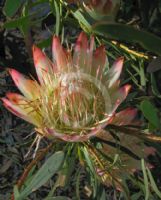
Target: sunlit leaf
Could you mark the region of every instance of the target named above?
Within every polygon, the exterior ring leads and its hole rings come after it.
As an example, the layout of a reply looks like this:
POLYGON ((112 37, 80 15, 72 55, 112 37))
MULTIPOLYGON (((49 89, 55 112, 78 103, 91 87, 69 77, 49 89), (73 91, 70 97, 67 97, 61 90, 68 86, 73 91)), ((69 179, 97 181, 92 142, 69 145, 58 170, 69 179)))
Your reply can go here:
POLYGON ((90 24, 78 9, 76 12, 73 12, 73 16, 79 21, 81 25, 84 30, 89 30, 87 31, 91 30, 91 25, 90 24))
POLYGON ((43 165, 34 176, 28 184, 26 188, 24 189, 20 195, 20 199, 24 199, 26 197, 31 193, 36 190, 48 181, 59 169, 62 165, 64 158, 64 153, 62 152, 56 152, 56 153, 49 157, 43 165))

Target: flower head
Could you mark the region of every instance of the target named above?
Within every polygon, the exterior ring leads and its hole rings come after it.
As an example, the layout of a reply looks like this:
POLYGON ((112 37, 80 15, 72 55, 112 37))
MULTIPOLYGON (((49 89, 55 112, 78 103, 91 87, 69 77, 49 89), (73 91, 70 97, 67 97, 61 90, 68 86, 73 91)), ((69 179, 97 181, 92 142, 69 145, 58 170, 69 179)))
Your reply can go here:
POLYGON ((104 45, 94 49, 94 38, 92 37, 89 44, 86 34, 82 32, 77 39, 73 53, 70 51, 63 48, 58 37, 54 35, 52 47, 53 62, 37 47, 33 45, 33 57, 38 79, 38 81, 29 79, 14 69, 10 69, 9 72, 13 79, 13 80, 23 95, 12 93, 8 93, 5 98, 1 98, 5 107, 14 114, 35 125, 37 130, 44 136, 49 137, 55 137, 63 140, 72 142, 81 141, 85 141, 101 132, 103 128, 109 124, 122 125, 130 124, 136 114, 136 110, 129 108, 116 114, 116 109, 125 100, 131 86, 127 85, 120 87, 119 84, 119 78, 122 70, 123 62, 123 58, 118 58, 107 72, 107 59, 104 45))
POLYGON ((149 154, 154 152, 154 148, 145 147, 141 138, 144 137, 144 134, 138 134, 138 130, 133 127, 129 129, 125 125, 131 125, 136 115, 136 109, 128 108, 116 113, 118 107, 125 99, 130 89, 130 85, 119 86, 119 79, 123 65, 123 57, 118 58, 109 69, 105 48, 103 45, 95 49, 94 39, 93 36, 89 43, 87 37, 82 31, 77 40, 73 51, 65 50, 62 46, 58 37, 54 35, 52 47, 53 62, 37 47, 33 45, 33 57, 38 79, 38 81, 26 77, 14 69, 10 69, 9 72, 15 84, 23 95, 15 93, 7 93, 5 98, 2 98, 3 103, 6 108, 14 114, 31 123, 35 126, 38 133, 44 137, 55 138, 68 142, 81 142, 78 146, 81 153, 80 160, 86 161, 86 157, 91 160, 96 174, 104 184, 115 185, 118 189, 123 189, 122 184, 122 177, 132 172, 140 167, 139 160, 149 154), (102 148, 98 149, 95 144, 99 142, 102 148))

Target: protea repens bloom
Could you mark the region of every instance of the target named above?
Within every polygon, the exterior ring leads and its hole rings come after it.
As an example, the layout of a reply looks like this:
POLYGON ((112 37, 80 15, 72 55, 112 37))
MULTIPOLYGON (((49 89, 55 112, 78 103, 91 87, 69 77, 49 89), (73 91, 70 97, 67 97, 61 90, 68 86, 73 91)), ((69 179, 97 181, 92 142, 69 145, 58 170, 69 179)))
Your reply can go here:
POLYGON ((53 61, 52 63, 43 52, 37 47, 33 45, 33 54, 34 62, 39 81, 29 79, 14 69, 9 69, 9 73, 11 74, 13 80, 23 95, 12 93, 7 93, 6 98, 2 98, 5 107, 14 114, 35 125, 37 130, 44 136, 52 136, 67 141, 77 142, 78 141, 86 141, 92 136, 97 135, 108 123, 121 124, 129 124, 136 114, 136 109, 127 109, 116 114, 116 109, 126 97, 130 88, 130 85, 126 85, 120 88, 118 80, 123 66, 123 58, 118 58, 105 76, 105 68, 107 64, 107 60, 104 46, 100 46, 94 51, 94 40, 93 36, 89 45, 86 35, 82 32, 79 36, 76 43, 73 55, 72 56, 70 51, 65 51, 61 45, 58 37, 54 35, 52 47, 53 61))
MULTIPOLYGON (((123 161, 123 165, 126 170, 130 166, 131 170, 137 166, 128 164, 130 160, 132 164, 135 159, 130 159, 126 151, 124 152, 121 148, 114 150, 115 142, 128 148, 125 149, 134 148, 137 155, 141 155, 143 149, 140 145, 140 140, 135 137, 133 140, 129 139, 129 137, 120 133, 120 140, 118 135, 115 137, 105 130, 105 127, 112 125, 118 126, 126 125, 130 125, 136 114, 136 109, 128 108, 117 113, 116 111, 118 107, 125 99, 130 89, 130 85, 119 86, 119 79, 123 65, 123 58, 121 57, 116 60, 109 70, 106 54, 105 47, 101 46, 94 50, 94 39, 92 36, 89 45, 87 37, 82 31, 77 40, 73 53, 70 50, 66 51, 62 46, 58 37, 54 35, 52 47, 53 62, 37 47, 33 45, 33 57, 38 79, 38 81, 29 79, 14 69, 9 70, 14 82, 23 95, 12 93, 7 93, 6 98, 2 98, 3 103, 6 108, 14 114, 23 119, 31 123, 35 126, 38 133, 43 137, 54 138, 68 142, 81 142, 95 161, 99 158, 95 148, 93 150, 93 143, 88 144, 94 136, 100 139, 108 140, 108 144, 103 144, 102 149, 103 153, 107 154, 112 159, 121 152, 120 156, 123 161)), ((100 165, 100 162, 95 162, 96 172, 103 177, 105 182, 115 182, 110 177, 116 178, 120 173, 120 161, 118 166, 112 165, 113 161, 109 161, 100 165), (104 174, 107 167, 103 168, 103 164, 108 164, 113 173, 109 177, 109 172, 104 174)), ((100 159, 102 160, 102 155, 100 159)))

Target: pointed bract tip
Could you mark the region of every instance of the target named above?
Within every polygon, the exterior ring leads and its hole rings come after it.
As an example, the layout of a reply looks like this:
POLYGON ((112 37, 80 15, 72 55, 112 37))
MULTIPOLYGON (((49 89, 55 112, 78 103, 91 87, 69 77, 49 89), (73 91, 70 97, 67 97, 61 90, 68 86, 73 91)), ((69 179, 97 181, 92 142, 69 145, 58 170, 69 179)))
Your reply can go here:
POLYGON ((99 55, 103 53, 105 53, 105 45, 103 45, 99 46, 98 48, 96 48, 95 52, 95 56, 99 55))
POLYGON ((87 38, 87 37, 86 33, 82 31, 79 35, 78 38, 79 39, 87 38))
POLYGON ((32 47, 33 54, 36 52, 38 52, 42 50, 34 44, 32 47))
POLYGON ((124 62, 124 57, 122 56, 118 58, 118 60, 124 62))
POLYGON ((130 90, 132 86, 128 84, 124 87, 126 87, 126 91, 130 91, 130 90))
POLYGON ((10 98, 10 95, 11 97, 13 93, 11 92, 7 92, 5 96, 8 98, 10 98))
POLYGON ((9 100, 7 98, 3 97, 0 98, 0 99, 3 103, 3 105, 7 103, 6 102, 9 100))
POLYGON ((117 65, 115 66, 121 68, 123 67, 124 60, 124 57, 123 56, 118 58, 117 58, 115 62, 113 62, 117 65))
POLYGON ((35 66, 36 67, 37 66, 36 63, 40 61, 44 58, 45 55, 40 48, 35 45, 32 46, 33 54, 33 58, 35 66))
POLYGON ((8 72, 11 74, 14 70, 13 68, 8 68, 8 72))
POLYGON ((128 94, 132 86, 128 84, 127 84, 123 86, 123 90, 125 90, 126 94, 128 94))
POLYGON ((9 100, 14 99, 16 98, 14 97, 21 97, 21 95, 16 93, 11 92, 7 92, 6 95, 6 96, 9 100))
POLYGON ((35 51, 36 47, 35 43, 34 45, 33 43, 32 50, 35 51))
POLYGON ((17 83, 18 77, 19 79, 20 74, 17 70, 13 69, 10 68, 8 71, 15 83, 16 81, 17 83))
POLYGON ((78 50, 82 49, 86 50, 88 47, 88 40, 87 35, 83 32, 81 32, 78 37, 75 45, 75 49, 78 50))
POLYGON ((83 32, 81 32, 78 37, 77 40, 77 42, 88 42, 88 40, 87 35, 83 32))

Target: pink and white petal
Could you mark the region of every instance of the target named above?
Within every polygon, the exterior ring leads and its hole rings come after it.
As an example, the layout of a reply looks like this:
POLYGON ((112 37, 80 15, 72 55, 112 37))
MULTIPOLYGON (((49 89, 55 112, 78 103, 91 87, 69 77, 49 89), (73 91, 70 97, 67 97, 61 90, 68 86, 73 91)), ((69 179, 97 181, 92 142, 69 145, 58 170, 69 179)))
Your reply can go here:
POLYGON ((115 114, 113 120, 112 119, 112 124, 120 126, 123 125, 130 125, 136 116, 137 112, 137 109, 132 108, 128 108, 122 111, 119 111, 121 112, 115 114))
POLYGON ((95 40, 94 36, 91 36, 89 48, 90 52, 93 53, 95 45, 95 40))
POLYGON ((34 112, 32 107, 30 107, 30 105, 26 99, 21 95, 14 93, 9 93, 5 96, 7 96, 7 98, 2 98, 3 105, 11 112, 15 115, 23 119, 28 122, 37 126, 41 125, 40 124, 40 117, 34 112))
MULTIPOLYGON (((103 66, 105 65, 106 59, 106 54, 105 47, 106 46, 102 45, 100 46, 96 49, 94 53, 93 58, 96 62, 96 66, 100 65, 103 66)), ((94 63, 95 65, 95 62, 94 63)))
POLYGON ((131 88, 131 85, 127 84, 123 86, 116 92, 115 93, 113 96, 114 100, 117 101, 118 101, 118 99, 121 104, 126 98, 131 88))
POLYGON ((76 42, 75 49, 74 48, 75 52, 79 52, 84 51, 84 53, 86 53, 88 49, 88 39, 85 33, 83 32, 81 32, 78 37, 76 42))
POLYGON ((94 77, 99 77, 101 80, 103 73, 107 60, 105 48, 105 46, 101 45, 103 46, 98 47, 95 51, 93 55, 92 71, 92 75, 96 76, 94 77))
POLYGON ((99 132, 94 131, 86 135, 70 135, 56 132, 56 131, 52 129, 46 128, 46 131, 44 131, 48 133, 47 134, 59 139, 67 142, 83 142, 89 140, 89 138, 93 137, 99 132))
POLYGON ((111 86, 112 88, 112 86, 119 78, 122 70, 124 58, 122 57, 119 58, 115 61, 113 65, 108 72, 107 76, 108 80, 109 81, 107 81, 109 89, 111 86))
POLYGON ((17 105, 22 103, 22 101, 26 103, 27 102, 29 101, 23 96, 17 93, 9 92, 5 94, 7 95, 6 96, 12 103, 17 104, 17 105))
POLYGON ((75 134, 71 135, 65 134, 56 132, 54 129, 46 128, 45 127, 45 131, 47 134, 64 141, 71 142, 81 142, 88 141, 90 138, 95 136, 100 133, 105 126, 107 126, 107 124, 110 124, 112 118, 107 117, 107 119, 105 119, 103 123, 100 124, 91 130, 90 130, 88 134, 84 135, 76 135, 78 134, 74 135, 75 134))
POLYGON ((59 72, 60 70, 60 72, 66 70, 69 64, 68 55, 68 54, 62 46, 60 42, 60 41, 59 37, 55 36, 53 37, 52 48, 52 53, 53 59, 57 66, 59 72))
POLYGON ((89 59, 88 55, 90 51, 88 45, 88 39, 85 33, 83 32, 81 32, 76 42, 75 49, 74 47, 73 62, 74 66, 79 69, 79 68, 83 70, 86 70, 87 69, 87 65, 90 61, 90 57, 89 59))
POLYGON ((39 87, 36 81, 35 81, 25 78, 25 76, 14 69, 9 69, 9 72, 15 84, 18 88, 23 94, 25 97, 31 100, 32 100, 38 97, 39 93, 39 87))
POLYGON ((84 72, 88 74, 91 74, 92 70, 93 66, 92 68, 93 60, 93 52, 95 44, 94 36, 92 36, 90 40, 89 49, 87 47, 87 51, 85 57, 86 57, 85 61, 86 60, 85 64, 86 62, 86 67, 84 68, 84 72))
POLYGON ((125 100, 131 88, 131 85, 127 84, 123 86, 119 89, 118 94, 118 99, 122 100, 121 101, 121 102, 125 100))
POLYGON ((48 82, 49 74, 51 74, 57 71, 56 67, 45 54, 45 53, 42 52, 41 49, 40 49, 34 45, 33 46, 33 57, 34 63, 36 70, 38 78, 41 84, 44 84, 48 82))
MULTIPOLYGON (((111 96, 116 93, 119 89, 120 87, 119 88, 120 82, 120 80, 118 80, 112 85, 113 86, 109 88, 108 91, 110 96, 111 96)), ((106 85, 105 83, 106 87, 109 87, 106 85)))
POLYGON ((127 84, 121 87, 121 88, 116 91, 111 93, 110 95, 113 108, 113 111, 117 111, 116 110, 121 103, 125 100, 128 94, 130 89, 131 89, 131 85, 127 84))

